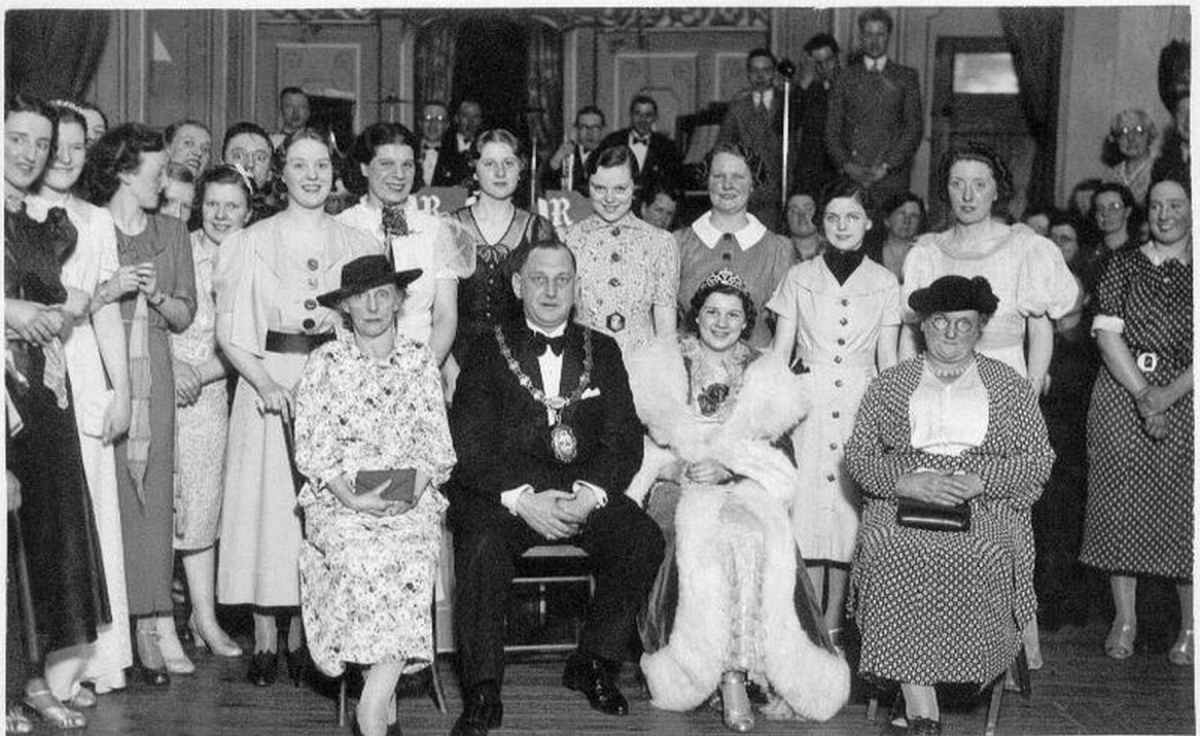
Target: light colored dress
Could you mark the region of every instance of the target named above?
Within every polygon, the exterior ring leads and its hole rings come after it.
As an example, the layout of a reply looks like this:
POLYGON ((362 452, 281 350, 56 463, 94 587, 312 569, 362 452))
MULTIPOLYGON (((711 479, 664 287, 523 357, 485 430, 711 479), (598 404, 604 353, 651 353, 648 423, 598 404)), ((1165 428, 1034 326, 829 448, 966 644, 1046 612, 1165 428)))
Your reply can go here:
POLYGON ((577 264, 576 322, 612 336, 624 351, 644 345, 655 337, 652 309, 656 305, 672 311, 675 307, 679 275, 678 249, 670 234, 639 219, 630 212, 615 222, 608 222, 594 214, 571 226, 565 234, 564 241, 575 255, 577 264))
POLYGON ((364 197, 360 202, 336 216, 340 222, 370 233, 381 245, 390 247, 396 271, 419 268, 423 274, 405 288, 406 295, 397 323, 400 334, 422 343, 428 343, 432 329, 433 311, 437 281, 467 278, 475 269, 475 250, 472 243, 464 238, 454 238, 448 220, 419 210, 415 197, 409 197, 403 206, 410 234, 392 237, 389 245, 383 231, 382 210, 374 206, 364 197))
MULTIPOLYGON (((688 227, 676 231, 675 238, 679 246, 680 272, 678 299, 679 306, 685 314, 690 310, 692 298, 705 278, 717 271, 727 268, 738 274, 746 284, 754 304, 760 307, 766 303, 793 263, 793 255, 790 240, 769 231, 752 215, 748 215, 749 223, 736 233, 722 233, 711 225, 711 212, 707 212, 688 227)), ((749 340, 752 347, 765 348, 771 344, 772 331, 761 313, 749 340)))
POLYGON ((310 479, 298 497, 306 515, 306 538, 300 557, 302 611, 311 657, 324 674, 338 676, 346 663, 403 662, 407 672, 427 666, 433 659, 431 600, 441 544, 442 519, 448 503, 438 490, 427 489, 415 507, 401 515, 378 517, 347 508, 324 484, 345 473, 351 483, 359 470, 413 468, 428 474, 435 487, 446 481, 455 461, 437 366, 428 347, 399 335, 387 363, 379 363, 362 352, 349 334, 313 352, 297 389, 296 448, 298 469, 310 479))
MULTIPOLYGON (((108 383, 97 340, 90 319, 83 319, 75 324, 64 346, 84 470, 92 501, 112 620, 98 625, 96 642, 87 647, 85 668, 80 679, 95 681, 100 689, 117 689, 125 686, 124 669, 132 664, 122 533, 113 447, 104 445, 100 438, 103 414, 109 402, 108 383)), ((60 201, 35 196, 27 198, 28 212, 36 220, 44 220, 49 207, 62 206, 78 232, 77 247, 62 267, 63 285, 93 294, 98 284, 113 276, 118 267, 115 227, 108 211, 72 196, 60 201)))
MULTIPOLYGON (((182 550, 201 550, 212 546, 216 541, 221 512, 225 447, 228 424, 228 401, 226 384, 223 379, 205 385, 194 405, 176 408, 176 449, 174 499, 174 548, 182 550)), ((171 348, 174 359, 197 367, 216 353, 215 332, 215 300, 212 277, 218 246, 200 229, 190 235, 196 281, 197 309, 192 324, 183 333, 171 335, 171 348)))
POLYGON ((813 381, 813 408, 791 435, 802 480, 795 491, 791 513, 793 532, 807 562, 850 563, 857 533, 860 501, 857 486, 843 466, 843 445, 852 432, 859 402, 871 379, 876 375, 876 348, 882 328, 900 325, 899 283, 889 270, 866 257, 842 285, 838 283, 822 256, 793 266, 765 308, 796 320, 795 355, 809 368, 813 381))
POLYGON ((1024 346, 1027 317, 1045 315, 1057 319, 1070 312, 1078 296, 1078 286, 1054 242, 1038 235, 1024 224, 1016 224, 1009 227, 1000 237, 961 249, 951 243, 954 230, 921 235, 905 260, 902 294, 905 321, 915 324, 919 317, 907 305, 911 294, 945 275, 984 276, 1000 302, 976 346, 976 352, 1006 362, 1023 377, 1027 373, 1024 346))
POLYGON ((846 446, 846 464, 864 492, 865 501, 847 606, 863 636, 859 674, 872 681, 897 681, 925 685, 954 682, 989 683, 1012 663, 1021 644, 1021 631, 1036 613, 1037 602, 1033 586, 1034 548, 1030 511, 1050 473, 1053 457, 1041 412, 1030 384, 1002 363, 982 356, 956 380, 946 385, 926 368, 923 355, 885 371, 872 383, 862 401, 854 432, 846 446), (971 501, 971 528, 965 532, 930 531, 898 525, 895 486, 898 478, 917 469, 978 474, 985 482, 985 493, 971 501))
MULTIPOLYGON (((339 314, 316 303, 316 296, 339 288, 343 264, 360 256, 379 253, 380 245, 366 233, 326 218, 322 220, 323 237, 308 251, 301 250, 286 228, 283 213, 234 233, 223 242, 214 275, 217 315, 232 314, 231 342, 263 360, 265 370, 280 385, 291 389, 299 380, 308 355, 266 351, 267 330, 290 334, 320 335, 333 331, 341 322, 339 314)), ((239 381, 231 411, 220 534, 222 545, 217 585, 218 600, 225 604, 253 604, 261 606, 299 606, 298 556, 302 539, 296 497, 280 416, 261 412, 261 401, 254 387, 243 377, 239 381)))

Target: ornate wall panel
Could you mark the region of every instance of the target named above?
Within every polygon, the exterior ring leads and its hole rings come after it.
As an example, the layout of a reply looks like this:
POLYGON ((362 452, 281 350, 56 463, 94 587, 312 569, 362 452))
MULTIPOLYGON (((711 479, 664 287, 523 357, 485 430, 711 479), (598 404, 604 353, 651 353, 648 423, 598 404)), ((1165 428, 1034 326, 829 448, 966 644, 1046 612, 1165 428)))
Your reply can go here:
POLYGON ((669 53, 645 53, 630 52, 617 54, 614 59, 615 79, 614 97, 620 111, 620 124, 610 123, 610 129, 626 125, 630 99, 641 92, 653 97, 658 104, 659 114, 657 129, 673 137, 676 116, 692 111, 696 105, 697 54, 693 52, 669 53))

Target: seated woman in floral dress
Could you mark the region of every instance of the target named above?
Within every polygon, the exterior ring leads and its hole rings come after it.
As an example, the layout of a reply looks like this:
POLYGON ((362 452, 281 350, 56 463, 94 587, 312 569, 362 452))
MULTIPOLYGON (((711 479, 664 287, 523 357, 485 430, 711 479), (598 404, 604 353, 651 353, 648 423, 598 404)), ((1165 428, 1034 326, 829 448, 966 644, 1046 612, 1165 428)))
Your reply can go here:
POLYGON ((441 535, 441 521, 448 503, 435 488, 446 480, 455 461, 436 361, 429 347, 398 334, 396 321, 403 299, 403 288, 421 275, 417 269, 396 273, 385 255, 369 255, 348 263, 342 273, 341 288, 318 297, 321 304, 346 315, 354 331, 319 348, 310 356, 296 393, 296 468, 309 479, 298 497, 305 514, 306 534, 300 557, 302 614, 312 660, 323 673, 337 677, 349 662, 368 666, 355 724, 356 733, 380 736, 395 729, 395 688, 399 675, 429 666, 434 657, 430 609, 441 535), (389 498, 393 481, 371 482, 369 489, 355 488, 358 471, 415 469, 411 500, 389 498))
MULTIPOLYGON (((799 476, 790 457, 771 443, 802 419, 810 403, 809 379, 791 373, 784 363, 745 344, 755 322, 753 302, 741 277, 725 269, 701 281, 687 323, 695 333, 681 336, 677 345, 659 341, 625 356, 636 403, 659 448, 651 450, 628 495, 640 501, 654 475, 673 478, 682 486, 674 516, 674 545, 662 569, 642 629, 645 651, 641 662, 655 706, 671 710, 693 709, 720 687, 726 727, 748 732, 755 724, 745 688, 748 679, 770 693, 767 717, 828 720, 847 702, 850 670, 832 648, 792 534, 787 510, 799 476)), ((665 483, 654 494, 669 491, 665 483)))

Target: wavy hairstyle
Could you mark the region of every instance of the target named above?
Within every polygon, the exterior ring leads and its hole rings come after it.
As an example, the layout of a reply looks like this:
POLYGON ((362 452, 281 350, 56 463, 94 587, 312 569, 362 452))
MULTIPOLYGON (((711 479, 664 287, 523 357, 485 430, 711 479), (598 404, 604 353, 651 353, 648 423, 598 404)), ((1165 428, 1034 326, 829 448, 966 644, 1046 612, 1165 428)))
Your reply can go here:
POLYGON ((988 166, 996 183, 997 195, 991 214, 1005 217, 1009 216, 1009 206, 1014 195, 1013 175, 1006 162, 994 149, 977 140, 968 140, 954 146, 943 155, 938 167, 938 181, 940 185, 937 190, 937 195, 943 203, 949 205, 950 201, 948 189, 949 185, 950 171, 954 164, 961 161, 977 161, 988 166))
POLYGON ((121 185, 120 175, 137 171, 141 164, 143 154, 163 151, 165 147, 163 136, 155 129, 139 123, 125 123, 112 128, 89 149, 79 186, 85 198, 92 203, 102 207, 108 204, 121 185))

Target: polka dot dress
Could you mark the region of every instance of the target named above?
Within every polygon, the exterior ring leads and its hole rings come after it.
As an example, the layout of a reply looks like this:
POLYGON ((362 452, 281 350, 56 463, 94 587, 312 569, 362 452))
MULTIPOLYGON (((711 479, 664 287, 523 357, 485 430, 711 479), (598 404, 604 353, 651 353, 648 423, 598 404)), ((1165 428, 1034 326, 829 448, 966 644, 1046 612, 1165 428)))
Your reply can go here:
MULTIPOLYGON (((1193 396, 1191 391, 1168 410, 1169 429, 1165 440, 1155 440, 1145 433, 1132 396, 1106 369, 1102 369, 1094 387, 1088 420, 1089 494, 1081 562, 1112 572, 1153 574, 1182 579, 1192 578, 1194 472, 1193 467, 1193 396)), ((1115 255, 1096 289, 1097 314, 1124 320, 1122 335, 1144 377, 1153 386, 1166 386, 1192 364, 1193 297, 1192 266, 1172 259, 1156 267, 1140 249, 1115 255)))
POLYGON ((1044 422, 1029 384, 1001 362, 977 356, 977 368, 988 395, 988 427, 981 444, 956 456, 936 455, 913 448, 908 406, 922 376, 923 360, 911 360, 879 375, 864 397, 845 456, 848 469, 862 487, 866 502, 851 574, 850 610, 863 636, 859 672, 867 678, 923 684, 946 683, 987 683, 1009 666, 1019 649, 1021 628, 1033 615, 1037 605, 1032 583, 1034 551, 1029 511, 1048 477, 1053 460, 1044 422), (898 526, 894 488, 899 477, 920 468, 979 473, 987 490, 972 504, 972 529, 962 533, 935 532, 898 526))

